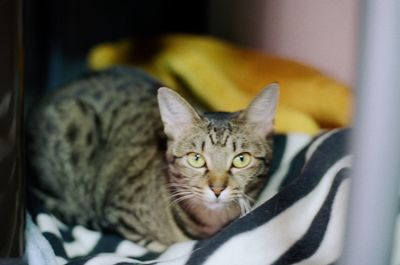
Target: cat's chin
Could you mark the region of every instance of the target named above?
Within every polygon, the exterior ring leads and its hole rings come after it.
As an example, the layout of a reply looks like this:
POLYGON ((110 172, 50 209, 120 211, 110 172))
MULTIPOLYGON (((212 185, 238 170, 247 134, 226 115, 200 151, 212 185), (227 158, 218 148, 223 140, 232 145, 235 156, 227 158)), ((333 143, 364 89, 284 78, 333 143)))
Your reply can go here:
POLYGON ((221 210, 225 209, 228 205, 224 202, 216 201, 212 202, 204 202, 204 204, 208 209, 213 210, 221 210))
POLYGON ((201 198, 191 199, 193 200, 182 201, 180 204, 185 212, 189 213, 189 220, 195 220, 195 222, 190 222, 192 236, 198 238, 206 238, 213 235, 230 222, 234 219, 240 216, 240 208, 236 204, 231 201, 225 201, 218 199, 211 201, 209 199, 201 198))
POLYGON ((208 198, 204 198, 202 199, 192 200, 192 201, 188 203, 195 207, 196 208, 214 212, 214 213, 218 212, 222 212, 224 211, 232 208, 232 202, 230 202, 216 198, 212 199, 208 198))

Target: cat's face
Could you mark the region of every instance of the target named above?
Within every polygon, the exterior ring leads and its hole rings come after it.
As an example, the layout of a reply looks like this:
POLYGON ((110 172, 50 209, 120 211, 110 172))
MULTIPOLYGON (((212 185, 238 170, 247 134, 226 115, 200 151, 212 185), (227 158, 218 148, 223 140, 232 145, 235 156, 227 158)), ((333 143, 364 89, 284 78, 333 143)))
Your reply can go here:
POLYGON ((271 141, 278 89, 274 86, 263 91, 245 111, 234 113, 214 113, 199 115, 190 105, 174 92, 166 89, 160 89, 159 96, 159 103, 165 131, 168 137, 168 145, 167 158, 169 165, 170 175, 168 180, 174 201, 195 205, 201 205, 210 209, 222 209, 234 206, 239 206, 243 214, 249 211, 251 202, 255 199, 265 180, 272 152, 271 141))

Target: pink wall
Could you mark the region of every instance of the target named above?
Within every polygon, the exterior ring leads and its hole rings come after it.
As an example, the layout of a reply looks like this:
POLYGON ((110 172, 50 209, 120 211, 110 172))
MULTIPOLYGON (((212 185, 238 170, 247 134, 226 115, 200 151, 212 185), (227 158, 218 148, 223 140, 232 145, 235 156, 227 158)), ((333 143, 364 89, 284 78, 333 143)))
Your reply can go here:
POLYGON ((217 0, 211 1, 209 27, 211 33, 233 40, 245 45, 288 58, 294 59, 317 68, 326 74, 349 85, 353 86, 354 82, 357 40, 358 0, 253 0, 249 1, 239 0, 217 0))

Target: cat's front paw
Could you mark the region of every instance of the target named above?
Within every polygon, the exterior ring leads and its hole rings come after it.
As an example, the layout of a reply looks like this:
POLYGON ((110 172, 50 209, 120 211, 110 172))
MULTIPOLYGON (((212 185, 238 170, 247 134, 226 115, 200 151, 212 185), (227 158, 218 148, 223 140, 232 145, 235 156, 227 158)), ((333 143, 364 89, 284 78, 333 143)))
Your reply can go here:
POLYGON ((157 241, 150 241, 152 242, 148 242, 145 247, 149 250, 153 252, 155 252, 160 253, 165 251, 167 247, 167 246, 157 241))

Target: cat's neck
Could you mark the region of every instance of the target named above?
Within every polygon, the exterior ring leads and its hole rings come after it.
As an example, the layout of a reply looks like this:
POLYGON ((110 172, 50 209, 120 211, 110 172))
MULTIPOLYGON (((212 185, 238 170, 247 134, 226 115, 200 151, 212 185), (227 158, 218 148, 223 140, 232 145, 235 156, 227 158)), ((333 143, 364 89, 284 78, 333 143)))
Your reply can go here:
POLYGON ((232 204, 213 209, 211 208, 203 202, 196 200, 192 200, 188 199, 180 202, 172 204, 172 211, 177 222, 187 235, 193 238, 203 238, 210 237, 240 215, 241 211, 239 206, 235 204, 232 204))
POLYGON ((240 209, 237 205, 233 205, 227 206, 223 208, 217 209, 211 209, 204 205, 193 206, 189 208, 184 207, 185 202, 182 202, 183 207, 181 207, 182 209, 186 208, 185 212, 190 219, 188 223, 197 234, 198 232, 197 237, 208 237, 214 234, 222 228, 240 215, 240 209))

